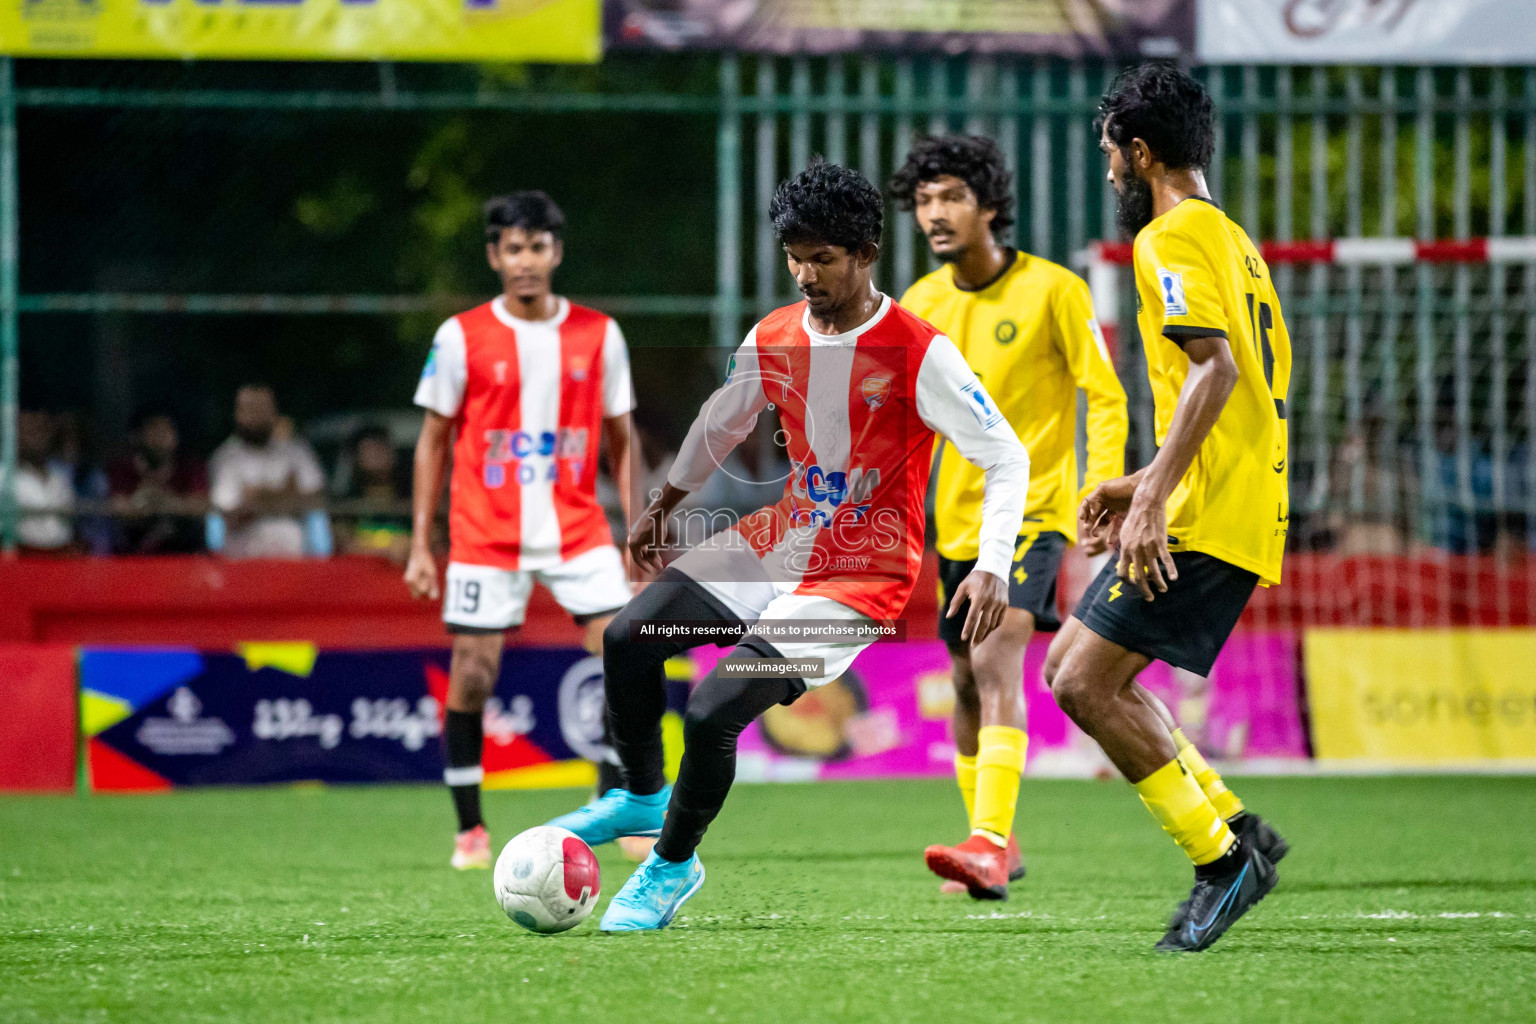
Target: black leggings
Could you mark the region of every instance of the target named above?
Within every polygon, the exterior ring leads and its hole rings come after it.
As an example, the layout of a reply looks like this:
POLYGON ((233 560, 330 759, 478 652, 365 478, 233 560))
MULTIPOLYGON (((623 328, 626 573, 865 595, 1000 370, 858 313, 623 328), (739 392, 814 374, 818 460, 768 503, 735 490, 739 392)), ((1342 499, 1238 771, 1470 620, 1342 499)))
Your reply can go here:
MULTIPOLYGON (((686 620, 736 623, 740 621, 686 575, 669 568, 635 598, 608 626, 603 637, 608 730, 624 767, 627 789, 641 795, 656 793, 665 786, 660 722, 665 709, 665 661, 698 643, 685 640, 632 640, 631 623, 686 620)), ((737 738, 748 724, 774 704, 790 702, 805 690, 802 679, 722 677, 719 666, 692 691, 684 718, 684 754, 657 850, 659 856, 672 861, 688 860, 722 805, 734 779, 737 738)), ((762 641, 749 641, 732 652, 729 658, 781 657, 762 641)))

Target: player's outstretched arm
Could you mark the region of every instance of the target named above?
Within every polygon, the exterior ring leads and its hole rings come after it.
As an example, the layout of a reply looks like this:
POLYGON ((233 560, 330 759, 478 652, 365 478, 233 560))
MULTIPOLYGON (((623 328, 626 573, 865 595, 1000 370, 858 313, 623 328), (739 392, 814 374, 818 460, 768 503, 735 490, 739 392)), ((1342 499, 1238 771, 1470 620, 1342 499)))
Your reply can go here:
POLYGON ((450 447, 451 420, 436 412, 427 410, 417 443, 413 463, 412 526, 411 547, 404 578, 413 597, 436 600, 441 597, 434 557, 431 552, 431 538, 443 481, 443 470, 450 447))
MULTIPOLYGON (((962 639, 979 645, 1000 622, 1007 605, 1006 578, 1015 539, 1021 529, 1029 478, 1029 458, 1025 448, 952 342, 941 334, 928 345, 916 382, 916 403, 919 416, 930 429, 948 438, 960 455, 984 471, 979 548, 975 569, 956 590, 956 598, 971 600, 971 610, 962 631, 962 639)), ((951 603, 950 615, 959 607, 959 603, 951 603)))
POLYGON ((1166 438, 1153 462, 1144 470, 1120 530, 1121 551, 1116 573, 1136 585, 1148 601, 1167 589, 1167 581, 1178 577, 1167 543, 1166 500, 1183 477, 1218 418, 1238 380, 1238 369, 1227 340, 1224 336, 1200 336, 1180 339, 1190 364, 1166 438))

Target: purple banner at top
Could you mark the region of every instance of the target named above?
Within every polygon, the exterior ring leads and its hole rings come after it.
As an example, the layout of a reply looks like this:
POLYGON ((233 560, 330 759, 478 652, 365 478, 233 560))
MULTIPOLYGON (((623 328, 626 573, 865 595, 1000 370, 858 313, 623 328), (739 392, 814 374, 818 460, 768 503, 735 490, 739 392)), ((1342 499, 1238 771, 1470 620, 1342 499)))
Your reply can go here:
MULTIPOLYGON (((741 736, 737 776, 746 781, 780 781, 950 775, 955 750, 949 726, 953 702, 948 651, 940 641, 872 645, 862 653, 845 676, 785 707, 775 706, 741 736)), ((1300 703, 1294 634, 1278 632, 1235 635, 1227 644, 1207 681, 1156 662, 1141 673, 1140 682, 1161 697, 1210 758, 1231 762, 1306 759, 1308 751, 1300 703)), ((1029 743, 1027 775, 1085 777, 1109 770, 1098 747, 1066 718, 1044 685, 1042 670, 1050 638, 1037 636, 1026 651, 1025 672, 1029 743)), ((725 651, 707 647, 692 652, 697 678, 708 672, 725 651)))
POLYGON ((1193 52, 1195 40, 1195 0, 905 0, 622 0, 604 0, 604 37, 608 49, 726 49, 794 55, 880 50, 918 50, 948 53, 1009 53, 1071 57, 1176 56, 1193 52))

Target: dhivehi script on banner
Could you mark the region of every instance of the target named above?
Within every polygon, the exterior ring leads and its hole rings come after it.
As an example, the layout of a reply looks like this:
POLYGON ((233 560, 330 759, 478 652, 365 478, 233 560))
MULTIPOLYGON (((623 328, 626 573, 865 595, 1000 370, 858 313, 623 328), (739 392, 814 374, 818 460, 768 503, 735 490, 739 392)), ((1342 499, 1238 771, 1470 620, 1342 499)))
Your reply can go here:
POLYGON ((601 0, 0 0, 0 53, 14 56, 324 60, 363 59, 591 62, 601 57, 601 0))

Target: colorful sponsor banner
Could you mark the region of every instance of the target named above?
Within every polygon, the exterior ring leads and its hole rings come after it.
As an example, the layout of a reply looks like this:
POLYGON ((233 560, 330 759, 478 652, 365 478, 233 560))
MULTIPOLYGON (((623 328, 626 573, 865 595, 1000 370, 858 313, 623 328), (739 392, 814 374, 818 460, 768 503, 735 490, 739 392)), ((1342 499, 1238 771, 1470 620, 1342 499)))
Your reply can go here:
MULTIPOLYGON (((785 707, 774 707, 742 734, 737 773, 743 781, 795 781, 950 775, 955 751, 950 724, 953 701, 949 655, 942 641, 905 642, 867 647, 843 677, 785 707)), ((1195 709, 1209 709, 1199 736, 1211 757, 1226 760, 1301 760, 1309 755, 1300 709, 1294 633, 1239 633, 1228 642, 1207 681, 1154 662, 1139 678, 1183 718, 1195 717, 1195 709)), ((1026 652, 1025 685, 1030 740, 1027 772, 1033 775, 1090 776, 1107 767, 1100 752, 1060 711, 1044 684, 1042 673, 1049 637, 1036 637, 1026 652)), ((709 671, 725 650, 701 647, 690 654, 697 679, 709 671)))
MULTIPOLYGON (((178 649, 85 648, 79 657, 81 730, 87 741, 87 781, 93 790, 153 790, 184 786, 304 782, 438 781, 442 776, 441 725, 448 681, 447 651, 318 651, 310 644, 249 644, 230 654, 178 649)), ((742 736, 738 768, 742 781, 946 776, 952 771, 954 748, 949 726, 953 703, 947 648, 939 641, 873 644, 842 678, 764 716, 742 736)), ((485 716, 484 764, 487 788, 589 786, 596 780, 592 761, 607 756, 602 735, 602 682, 600 661, 577 649, 510 648, 485 716)), ((1154 664, 1140 678, 1177 712, 1208 706, 1202 736, 1208 753, 1225 760, 1306 758, 1292 634, 1238 634, 1228 644, 1207 681, 1154 664)), ((1025 667, 1032 775, 1088 776, 1107 767, 1100 753, 1060 712, 1041 680, 1048 639, 1040 636, 1028 648, 1025 667)), ((670 775, 681 753, 681 711, 690 685, 705 675, 727 650, 706 646, 668 664, 670 710, 663 723, 670 775)))
POLYGON ((1306 632, 1304 649, 1315 754, 1320 759, 1406 767, 1495 762, 1536 764, 1536 629, 1391 630, 1313 629, 1306 632))
POLYGON ((67 645, 0 644, 0 749, 0 791, 69 791, 76 786, 75 651, 67 645))
MULTIPOLYGON (((193 785, 298 782, 436 781, 442 778, 441 725, 448 684, 448 651, 324 652, 308 644, 248 644, 232 655, 180 649, 84 649, 80 656, 81 722, 87 741, 87 778, 96 790, 141 790, 193 785)), ((601 663, 579 649, 514 648, 506 650, 495 692, 486 709, 483 761, 487 788, 589 786, 596 780, 592 760, 603 757, 601 663)), ((673 714, 667 728, 674 741, 681 731, 673 714)))
POLYGON ((6 0, 0 3, 0 53, 21 56, 264 59, 560 61, 591 62, 601 57, 601 0, 6 0))
POLYGON ((849 0, 835 3, 819 0, 610 0, 605 4, 604 35, 610 48, 724 48, 791 55, 845 52, 876 49, 936 50, 946 53, 1016 53, 1065 56, 1176 56, 1194 49, 1195 0, 849 0))
POLYGON ((1536 61, 1536 32, 1531 31, 1531 0, 1247 0, 1201 0, 1199 7, 1197 55, 1201 61, 1215 63, 1515 64, 1536 61))

